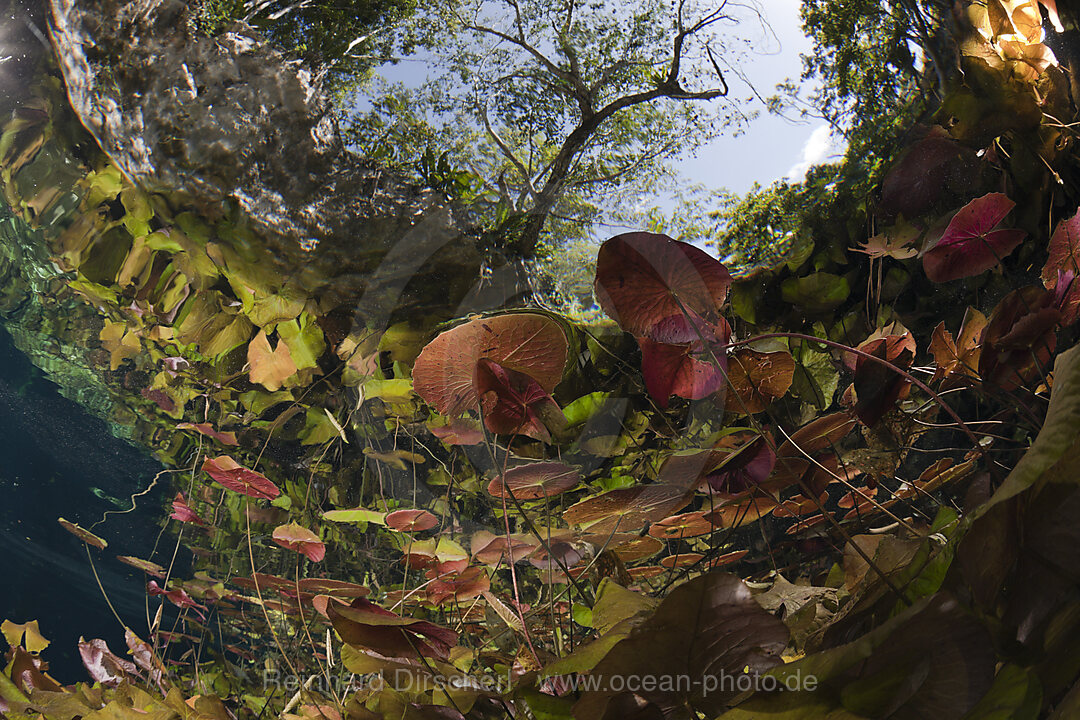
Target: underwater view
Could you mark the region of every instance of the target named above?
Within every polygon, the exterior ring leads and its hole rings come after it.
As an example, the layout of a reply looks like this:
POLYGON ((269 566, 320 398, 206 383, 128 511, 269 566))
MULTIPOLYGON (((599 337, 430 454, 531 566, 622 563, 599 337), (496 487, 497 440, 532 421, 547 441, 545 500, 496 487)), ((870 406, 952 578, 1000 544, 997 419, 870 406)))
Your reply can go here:
POLYGON ((1070 720, 1080 717, 1080 11, 1068 0, 150 0, 0 0, 0 720, 498 720, 1070 720))

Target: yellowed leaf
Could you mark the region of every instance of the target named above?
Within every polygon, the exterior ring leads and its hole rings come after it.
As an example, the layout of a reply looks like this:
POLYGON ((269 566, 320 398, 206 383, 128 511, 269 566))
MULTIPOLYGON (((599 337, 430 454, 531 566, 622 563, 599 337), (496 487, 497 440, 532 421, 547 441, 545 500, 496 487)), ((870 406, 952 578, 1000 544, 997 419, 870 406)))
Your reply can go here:
POLYGON ((292 377, 298 371, 292 359, 289 348, 284 342, 279 341, 276 348, 272 350, 265 331, 260 331, 248 346, 248 362, 250 366, 250 382, 261 384, 268 390, 273 392, 281 388, 285 381, 292 377))

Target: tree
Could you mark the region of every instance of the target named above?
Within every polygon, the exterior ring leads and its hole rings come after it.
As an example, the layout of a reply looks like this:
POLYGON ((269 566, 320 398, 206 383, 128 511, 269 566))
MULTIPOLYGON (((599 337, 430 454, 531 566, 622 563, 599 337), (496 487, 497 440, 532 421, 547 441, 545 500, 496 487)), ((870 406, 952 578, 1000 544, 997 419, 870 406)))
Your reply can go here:
POLYGON ((377 103, 372 112, 353 118, 355 138, 382 138, 393 143, 424 138, 448 143, 462 164, 470 164, 520 223, 519 250, 528 255, 535 250, 548 217, 588 223, 597 217, 602 201, 638 183, 663 178, 667 160, 693 149, 730 126, 746 121, 751 114, 732 92, 729 76, 740 77, 738 62, 749 41, 734 34, 742 22, 761 19, 755 6, 725 1, 713 5, 686 0, 672 4, 651 0, 632 8, 605 0, 563 0, 555 4, 532 0, 475 0, 436 9, 432 17, 455 33, 432 50, 434 63, 443 73, 415 92, 398 88, 392 102, 377 103))

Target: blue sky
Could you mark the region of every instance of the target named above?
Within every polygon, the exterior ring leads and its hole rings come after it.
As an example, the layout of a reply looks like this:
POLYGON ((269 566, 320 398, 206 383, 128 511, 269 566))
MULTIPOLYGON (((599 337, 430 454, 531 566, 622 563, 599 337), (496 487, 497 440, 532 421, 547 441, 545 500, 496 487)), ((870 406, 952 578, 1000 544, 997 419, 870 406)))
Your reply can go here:
MULTIPOLYGON (((676 165, 687 180, 713 188, 725 187, 732 192, 744 193, 756 182, 766 185, 786 176, 799 181, 811 165, 825 161, 839 150, 830 137, 827 124, 819 120, 792 122, 779 117, 762 114, 738 137, 722 136, 700 150, 695 158, 686 159, 676 165)), ((768 0, 763 4, 765 16, 775 36, 761 34, 759 49, 746 73, 749 79, 763 95, 772 94, 774 86, 787 78, 798 79, 802 66, 799 55, 811 51, 810 41, 802 34, 798 14, 800 0, 768 0)))

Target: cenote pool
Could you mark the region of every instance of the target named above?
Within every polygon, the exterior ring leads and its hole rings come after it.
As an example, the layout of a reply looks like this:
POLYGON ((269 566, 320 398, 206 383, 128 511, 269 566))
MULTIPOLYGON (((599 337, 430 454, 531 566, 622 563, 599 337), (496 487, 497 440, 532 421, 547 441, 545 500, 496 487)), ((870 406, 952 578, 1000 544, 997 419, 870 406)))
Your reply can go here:
MULTIPOLYGON (((59 394, 58 389, 15 348, 7 332, 0 330, 0 535, 1 618, 19 622, 42 620, 44 634, 54 643, 48 657, 57 677, 79 677, 83 671, 75 647, 79 636, 104 638, 123 647, 123 627, 110 611, 95 578, 82 543, 58 526, 59 516, 90 528, 104 513, 130 507, 129 495, 143 490, 162 466, 145 452, 112 435, 106 423, 59 394)), ((147 555, 157 543, 162 503, 168 493, 166 484, 137 501, 144 506, 126 514, 112 514, 98 531, 110 539, 109 552, 125 555, 147 555)), ((114 607, 128 625, 146 624, 146 588, 142 573, 96 557, 98 576, 114 607)))
POLYGON ((1050 0, 743 0, 303 0, 0 0, 0 720, 424 720, 1073 719, 1080 715, 1080 12, 1050 0))

